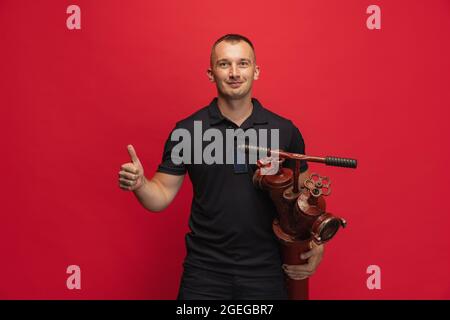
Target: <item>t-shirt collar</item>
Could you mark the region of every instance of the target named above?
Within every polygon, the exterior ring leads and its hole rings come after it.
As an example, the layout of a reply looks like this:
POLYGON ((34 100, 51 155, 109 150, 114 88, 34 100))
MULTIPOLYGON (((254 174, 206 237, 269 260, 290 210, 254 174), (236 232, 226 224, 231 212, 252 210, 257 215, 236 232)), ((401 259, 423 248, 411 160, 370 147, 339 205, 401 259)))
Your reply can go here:
MULTIPOLYGON (((255 97, 251 99, 253 105, 253 109, 251 115, 244 122, 241 126, 241 128, 246 126, 246 124, 250 125, 251 124, 264 124, 268 123, 268 121, 264 107, 261 104, 255 97)), ((208 107, 209 116, 211 125, 215 125, 227 119, 223 115, 220 110, 218 106, 218 99, 216 96, 211 102, 208 107)))

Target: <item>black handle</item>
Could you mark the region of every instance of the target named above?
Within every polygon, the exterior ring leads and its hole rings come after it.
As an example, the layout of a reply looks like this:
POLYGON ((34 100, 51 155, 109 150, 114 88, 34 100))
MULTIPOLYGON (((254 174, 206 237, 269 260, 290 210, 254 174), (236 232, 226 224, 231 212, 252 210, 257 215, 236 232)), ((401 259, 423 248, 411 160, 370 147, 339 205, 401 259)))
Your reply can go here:
POLYGON ((345 167, 350 168, 356 168, 357 166, 357 160, 355 159, 341 158, 335 157, 331 157, 329 156, 325 158, 325 164, 329 166, 345 167))

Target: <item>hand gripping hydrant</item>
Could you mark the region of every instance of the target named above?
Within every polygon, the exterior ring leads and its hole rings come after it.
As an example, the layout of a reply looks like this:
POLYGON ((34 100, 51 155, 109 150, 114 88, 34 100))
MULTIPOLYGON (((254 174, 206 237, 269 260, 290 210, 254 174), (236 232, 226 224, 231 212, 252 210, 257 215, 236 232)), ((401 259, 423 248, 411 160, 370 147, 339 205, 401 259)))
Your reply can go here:
MULTIPOLYGON (((346 222, 343 218, 337 217, 326 211, 325 197, 331 194, 331 183, 329 178, 313 172, 305 181, 303 186, 298 185, 300 161, 317 162, 332 166, 352 168, 357 168, 357 161, 353 159, 330 157, 316 157, 270 149, 245 145, 246 151, 258 152, 265 151, 268 156, 257 161, 258 168, 253 176, 253 182, 256 187, 268 192, 276 207, 278 215, 273 222, 273 231, 281 243, 283 263, 288 265, 303 264, 308 261, 300 259, 301 254, 310 250, 313 243, 320 245, 332 239, 340 227, 346 227, 346 222), (295 168, 294 172, 289 168, 281 167, 285 159, 291 159, 295 161, 295 168), (268 174, 261 171, 271 166, 277 171, 268 174)), ((302 280, 294 280, 287 277, 287 287, 290 300, 308 300, 308 279, 302 280)))

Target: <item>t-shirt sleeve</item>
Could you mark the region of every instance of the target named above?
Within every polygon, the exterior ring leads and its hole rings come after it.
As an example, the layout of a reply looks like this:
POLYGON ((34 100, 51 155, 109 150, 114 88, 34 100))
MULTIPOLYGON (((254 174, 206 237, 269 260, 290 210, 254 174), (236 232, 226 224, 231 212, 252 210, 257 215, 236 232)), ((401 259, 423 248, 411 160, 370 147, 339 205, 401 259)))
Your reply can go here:
POLYGON ((187 171, 186 164, 181 161, 175 161, 175 164, 172 157, 172 151, 174 147, 180 142, 171 140, 172 132, 178 128, 174 128, 169 135, 165 143, 161 163, 158 165, 157 172, 160 172, 175 175, 184 175, 187 171))
MULTIPOLYGON (((292 128, 290 143, 287 151, 293 153, 305 154, 305 143, 301 133, 300 132, 298 128, 294 125, 293 126, 293 130, 292 128)), ((308 164, 306 161, 302 160, 300 162, 300 173, 305 172, 308 168, 308 164)), ((285 166, 291 168, 293 171, 295 168, 295 161, 289 159, 285 161, 285 166)))

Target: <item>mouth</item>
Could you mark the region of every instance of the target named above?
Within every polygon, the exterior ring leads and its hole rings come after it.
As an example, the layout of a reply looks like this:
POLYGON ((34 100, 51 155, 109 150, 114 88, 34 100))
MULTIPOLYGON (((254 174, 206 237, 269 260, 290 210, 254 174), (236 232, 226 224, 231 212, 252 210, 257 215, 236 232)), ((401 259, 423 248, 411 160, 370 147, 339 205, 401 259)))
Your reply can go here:
POLYGON ((241 86, 243 82, 229 82, 227 83, 230 87, 234 88, 237 88, 241 86))

